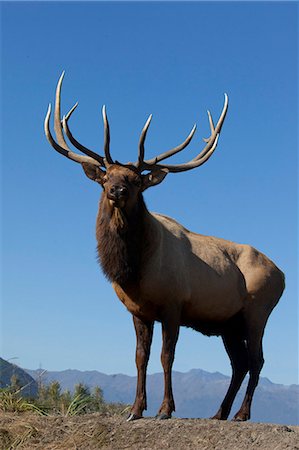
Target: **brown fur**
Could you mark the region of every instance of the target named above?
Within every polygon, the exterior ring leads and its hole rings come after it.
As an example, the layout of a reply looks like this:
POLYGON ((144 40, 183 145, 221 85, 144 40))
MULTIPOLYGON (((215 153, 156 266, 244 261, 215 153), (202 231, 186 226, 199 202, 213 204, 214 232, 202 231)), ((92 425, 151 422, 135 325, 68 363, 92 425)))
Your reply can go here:
POLYGON ((140 275, 140 267, 143 229, 143 215, 146 208, 141 193, 136 204, 132 210, 128 213, 119 208, 112 207, 104 194, 101 199, 96 229, 96 234, 98 243, 97 248, 99 260, 100 264, 105 275, 111 282, 115 282, 121 285, 124 285, 129 282, 138 282, 140 275))
POLYGON ((165 387, 164 398, 159 413, 159 418, 170 417, 175 408, 171 384, 171 368, 180 325, 191 327, 207 335, 221 335, 232 364, 233 374, 231 385, 215 418, 226 419, 236 394, 246 373, 250 370, 250 379, 244 401, 239 411, 235 416, 236 420, 247 420, 250 416, 250 408, 253 394, 263 362, 261 343, 265 325, 284 288, 284 278, 282 273, 267 257, 250 246, 237 244, 217 238, 204 236, 189 231, 172 219, 162 215, 152 214, 148 211, 143 200, 142 192, 151 182, 150 177, 144 178, 128 167, 114 165, 109 167, 105 176, 101 175, 100 182, 104 189, 100 204, 96 231, 97 235, 99 260, 105 274, 112 283, 117 295, 133 316, 137 339, 136 360, 138 375, 136 397, 130 418, 141 417, 146 404, 145 377, 154 321, 162 322, 163 346, 161 358, 165 376, 165 387), (116 197, 110 192, 121 189, 126 192, 125 197, 116 197))
POLYGON ((214 419, 227 419, 234 399, 248 370, 250 375, 245 397, 240 409, 235 416, 235 420, 246 420, 250 418, 251 403, 263 364, 262 338, 269 315, 277 303, 284 289, 284 277, 281 271, 264 255, 251 246, 238 244, 214 237, 204 236, 191 232, 172 219, 162 215, 149 213, 145 205, 142 194, 145 189, 161 182, 167 174, 163 169, 143 176, 135 169, 117 164, 109 165, 106 172, 92 164, 82 163, 83 168, 87 176, 102 185, 104 191, 100 203, 96 229, 99 261, 105 275, 113 284, 116 294, 133 316, 137 340, 136 353, 136 363, 138 375, 136 395, 129 420, 141 417, 146 405, 145 382, 154 322, 161 321, 163 343, 161 357, 164 374, 164 397, 158 415, 161 419, 170 417, 175 408, 172 390, 171 372, 180 326, 187 326, 208 335, 221 335, 231 363, 233 372, 231 383, 224 399, 214 419))
POLYGON ((235 416, 235 420, 246 420, 250 418, 251 403, 263 364, 262 338, 269 315, 277 303, 284 289, 284 275, 267 257, 252 247, 190 232, 174 220, 161 215, 148 213, 142 197, 143 190, 161 183, 169 172, 180 172, 198 167, 207 161, 215 150, 228 107, 228 97, 226 93, 223 110, 215 127, 209 112, 211 134, 204 149, 192 160, 184 164, 168 165, 160 162, 184 149, 191 142, 196 126, 182 144, 149 160, 144 159, 144 144, 151 117, 147 121, 140 135, 138 159, 136 163, 121 164, 113 161, 109 149, 110 137, 109 126, 105 108, 103 107, 105 158, 86 148, 73 138, 67 123, 76 106, 61 120, 60 101, 61 86, 64 73, 57 84, 54 123, 57 142, 53 138, 49 125, 51 110, 50 106, 45 119, 45 133, 49 142, 57 152, 81 164, 86 175, 103 187, 96 229, 99 260, 105 274, 112 283, 118 297, 132 314, 137 338, 136 361, 138 375, 136 395, 129 420, 140 418, 146 406, 145 382, 154 322, 159 320, 162 325, 162 344, 161 360, 164 372, 164 397, 158 415, 160 419, 169 418, 175 409, 171 379, 175 348, 181 325, 191 327, 208 335, 217 334, 221 336, 232 365, 232 380, 226 395, 214 419, 227 419, 233 402, 245 376, 249 370, 249 380, 245 396, 240 409, 235 416), (61 124, 69 139, 85 156, 74 153, 67 146, 61 124))

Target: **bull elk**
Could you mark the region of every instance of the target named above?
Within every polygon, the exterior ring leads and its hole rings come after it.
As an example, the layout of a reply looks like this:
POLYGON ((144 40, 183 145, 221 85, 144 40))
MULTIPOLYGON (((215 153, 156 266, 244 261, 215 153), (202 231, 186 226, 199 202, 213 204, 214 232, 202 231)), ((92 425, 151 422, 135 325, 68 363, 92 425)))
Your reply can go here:
POLYGON ((183 164, 171 165, 160 162, 184 149, 190 142, 195 132, 196 125, 182 144, 151 159, 145 160, 145 140, 151 120, 150 114, 140 135, 138 160, 134 163, 120 163, 112 159, 109 149, 110 135, 105 105, 102 110, 104 125, 104 157, 80 144, 73 136, 69 127, 69 120, 77 104, 62 118, 60 113, 62 74, 57 85, 54 118, 55 141, 51 133, 49 124, 51 112, 50 104, 45 120, 45 134, 52 147, 58 152, 81 165, 87 177, 100 184, 103 189, 96 224, 97 247, 100 264, 105 275, 111 282, 118 297, 132 315, 137 339, 136 351, 137 381, 136 396, 128 420, 141 418, 146 407, 146 373, 155 321, 161 322, 163 343, 161 357, 164 374, 164 396, 157 418, 162 419, 170 418, 175 407, 172 389, 171 373, 180 326, 190 327, 204 334, 221 336, 232 366, 232 379, 224 399, 213 419, 228 419, 233 402, 245 376, 249 371, 249 381, 243 402, 233 420, 244 421, 249 419, 252 399, 264 361, 262 347, 262 340, 267 319, 284 291, 284 275, 271 260, 251 246, 234 243, 223 239, 197 234, 188 230, 173 219, 166 216, 149 212, 143 198, 143 191, 162 182, 168 173, 177 173, 193 169, 205 163, 215 151, 228 106, 228 98, 226 94, 224 106, 216 126, 209 111, 208 115, 211 132, 204 148, 195 158, 183 164), (65 136, 82 154, 75 153, 69 148, 65 136))

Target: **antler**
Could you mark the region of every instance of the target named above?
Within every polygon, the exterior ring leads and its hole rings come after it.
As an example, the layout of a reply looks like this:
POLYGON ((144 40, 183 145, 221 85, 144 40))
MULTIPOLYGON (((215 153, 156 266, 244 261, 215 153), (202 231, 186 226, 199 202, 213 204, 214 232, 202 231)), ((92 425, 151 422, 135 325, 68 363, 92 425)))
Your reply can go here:
MULTIPOLYGON (((54 117, 54 126, 57 142, 54 139, 51 133, 49 125, 51 110, 51 103, 49 106, 45 120, 45 133, 48 140, 55 150, 72 160, 81 163, 85 162, 93 164, 97 166, 107 167, 114 162, 110 154, 110 133, 108 120, 105 106, 103 106, 102 111, 104 126, 104 151, 105 157, 103 157, 79 143, 73 136, 68 125, 68 121, 78 105, 78 102, 73 106, 66 116, 61 120, 60 106, 61 102, 61 88, 64 75, 64 71, 57 84, 54 117), (63 130, 72 144, 87 156, 76 154, 68 147, 64 137, 63 130)), ((149 116, 142 130, 140 137, 138 159, 136 163, 129 163, 124 165, 135 167, 140 173, 145 170, 154 171, 157 169, 167 169, 168 172, 180 172, 190 170, 204 164, 211 156, 216 149, 221 129, 224 122, 228 107, 228 96, 224 93, 225 97, 224 106, 215 128, 211 114, 208 110, 208 116, 211 134, 209 138, 205 139, 206 145, 198 155, 188 162, 181 164, 172 165, 168 164, 159 164, 159 162, 170 157, 183 150, 191 141, 196 130, 196 123, 193 127, 191 131, 183 143, 149 160, 144 160, 145 150, 144 145, 149 126, 153 115, 149 116)))
POLYGON ((66 135, 72 144, 78 149, 85 154, 91 157, 96 160, 104 167, 104 158, 91 150, 90 150, 78 142, 73 136, 68 126, 68 121, 72 114, 78 106, 77 102, 71 109, 65 117, 64 115, 62 120, 63 128, 63 129, 66 135))
POLYGON ((147 169, 147 166, 143 169, 144 165, 148 166, 155 165, 159 162, 177 153, 182 150, 190 143, 193 136, 196 130, 196 123, 193 127, 191 131, 183 143, 178 146, 163 153, 150 160, 144 161, 144 155, 145 151, 144 148, 144 144, 146 136, 152 117, 152 115, 150 115, 145 124, 143 129, 141 133, 139 144, 139 154, 138 161, 136 167, 142 170, 147 169))
POLYGON ((139 149, 138 160, 137 165, 136 163, 137 168, 141 168, 144 161, 144 155, 145 153, 144 144, 147 132, 152 118, 152 113, 148 118, 142 130, 139 142, 139 149))
POLYGON ((105 142, 104 147, 106 160, 101 156, 81 145, 72 135, 67 125, 67 121, 78 105, 77 102, 65 117, 64 115, 62 122, 61 119, 61 88, 65 72, 63 72, 59 79, 56 90, 55 106, 54 113, 54 129, 57 141, 56 142, 51 133, 49 124, 51 113, 51 104, 49 104, 48 110, 45 118, 44 127, 45 133, 48 140, 51 145, 56 151, 78 163, 90 163, 99 166, 106 167, 107 163, 113 162, 109 152, 109 125, 105 112, 104 126, 105 142), (87 155, 87 156, 80 155, 74 152, 68 147, 63 134, 62 125, 63 122, 65 132, 70 141, 74 146, 87 155))
POLYGON ((135 165, 140 171, 147 170, 152 171, 158 168, 166 169, 170 172, 180 172, 189 170, 198 167, 207 161, 213 153, 217 146, 220 133, 228 108, 228 97, 226 93, 223 109, 216 126, 214 128, 213 118, 208 110, 208 115, 211 132, 210 138, 203 140, 208 143, 201 152, 193 159, 186 163, 174 165, 164 164, 159 164, 157 163, 177 153, 185 148, 190 142, 196 130, 196 126, 195 124, 185 141, 180 145, 149 160, 144 160, 144 142, 150 122, 151 116, 147 121, 142 131, 139 146, 139 156, 138 161, 135 165))

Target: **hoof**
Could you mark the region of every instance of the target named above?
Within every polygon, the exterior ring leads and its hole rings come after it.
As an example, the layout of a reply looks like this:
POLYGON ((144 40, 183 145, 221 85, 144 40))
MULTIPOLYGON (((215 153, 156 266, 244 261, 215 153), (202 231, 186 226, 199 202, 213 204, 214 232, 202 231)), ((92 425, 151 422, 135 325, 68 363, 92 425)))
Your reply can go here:
POLYGON ((132 413, 130 413, 126 420, 127 422, 140 419, 142 418, 142 416, 132 413))
POLYGON ((156 419, 160 420, 164 420, 172 418, 171 417, 171 413, 170 415, 166 413, 158 413, 160 414, 156 415, 156 419))
POLYGON ((246 417, 239 416, 235 416, 232 420, 232 421, 237 422, 244 422, 248 420, 248 418, 246 417))

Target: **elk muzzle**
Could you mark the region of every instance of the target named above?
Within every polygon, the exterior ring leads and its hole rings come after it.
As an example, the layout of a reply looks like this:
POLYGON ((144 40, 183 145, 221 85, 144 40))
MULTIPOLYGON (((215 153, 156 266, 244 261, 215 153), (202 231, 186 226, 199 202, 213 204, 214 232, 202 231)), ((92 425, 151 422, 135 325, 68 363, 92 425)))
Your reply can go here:
POLYGON ((126 186, 122 185, 114 185, 108 188, 107 197, 109 200, 111 205, 117 207, 124 207, 128 198, 129 194, 128 188, 126 186))

